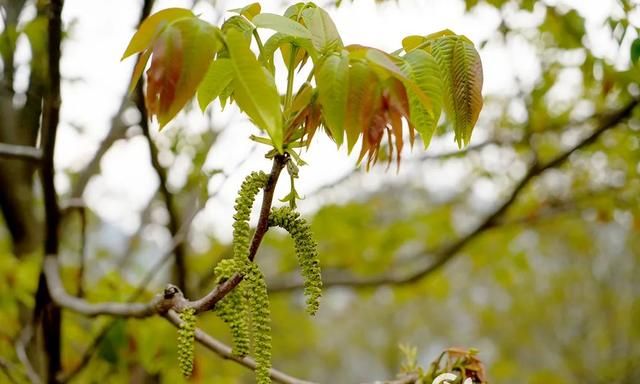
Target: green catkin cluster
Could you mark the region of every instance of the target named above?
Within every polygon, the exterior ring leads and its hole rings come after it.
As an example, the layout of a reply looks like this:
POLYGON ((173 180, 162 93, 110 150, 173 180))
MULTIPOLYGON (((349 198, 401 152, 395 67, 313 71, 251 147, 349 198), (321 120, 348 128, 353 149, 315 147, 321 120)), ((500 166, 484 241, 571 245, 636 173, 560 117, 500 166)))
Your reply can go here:
MULTIPOLYGON (((243 282, 230 292, 220 301, 215 305, 215 313, 229 326, 233 339, 234 344, 233 353, 238 356, 244 356, 248 355, 250 347, 250 339, 248 323, 248 312, 247 301, 245 295, 245 290, 246 284, 243 282)), ((236 262, 232 259, 226 259, 219 262, 215 269, 216 283, 220 283, 229 278, 237 271, 236 262)))
POLYGON ((259 268, 255 263, 249 263, 243 283, 247 284, 245 291, 252 317, 251 317, 255 359, 257 366, 255 371, 257 384, 269 384, 271 381, 269 372, 271 367, 271 350, 272 346, 270 316, 270 306, 265 278, 259 268))
POLYGON ((269 220, 269 226, 277 226, 287 230, 293 239, 297 258, 301 269, 304 282, 304 293, 306 297, 307 310, 311 315, 315 314, 319 307, 319 299, 321 295, 322 287, 322 283, 320 267, 317 249, 317 244, 313 239, 309 226, 303 218, 289 207, 273 208, 269 220))
POLYGON ((247 176, 241 186, 235 202, 235 209, 233 229, 233 252, 236 265, 239 269, 238 272, 243 273, 249 262, 248 257, 249 249, 250 231, 249 220, 253 204, 257 193, 267 184, 268 176, 263 172, 253 172, 247 176))
POLYGON ((189 377, 191 374, 193 369, 193 365, 195 342, 195 329, 196 317, 194 308, 187 308, 180 313, 180 318, 182 322, 178 331, 178 360, 180 369, 184 377, 189 377))

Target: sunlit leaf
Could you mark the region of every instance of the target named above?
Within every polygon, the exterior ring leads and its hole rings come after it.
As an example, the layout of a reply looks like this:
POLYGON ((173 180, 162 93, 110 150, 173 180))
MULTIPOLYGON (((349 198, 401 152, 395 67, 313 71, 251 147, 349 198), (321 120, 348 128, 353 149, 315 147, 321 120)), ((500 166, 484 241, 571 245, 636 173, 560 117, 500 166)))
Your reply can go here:
POLYGON ((347 98, 348 82, 349 60, 348 53, 344 51, 339 55, 332 55, 326 58, 321 67, 317 70, 316 81, 319 93, 319 100, 322 107, 324 119, 327 127, 331 133, 332 137, 339 146, 342 144, 344 133, 344 125, 345 115, 347 111, 347 98))
POLYGON ((454 124, 456 140, 459 146, 468 144, 472 130, 477 120, 483 103, 481 93, 483 80, 482 65, 478 54, 472 42, 463 36, 444 36, 433 41, 431 45, 431 52, 440 65, 444 88, 445 100, 444 104, 449 118, 454 124))
POLYGON ((248 5, 242 8, 238 8, 229 10, 229 12, 231 12, 236 13, 245 17, 250 20, 251 20, 257 15, 261 12, 261 6, 259 3, 255 2, 248 5))
POLYGON ((175 22, 166 27, 162 34, 157 38, 153 48, 153 56, 151 65, 148 71, 148 82, 145 102, 150 116, 156 116, 161 127, 167 124, 184 106, 194 95, 200 82, 204 77, 211 61, 219 46, 219 30, 207 23, 197 18, 187 18, 175 22))
POLYGON ((417 86, 416 82, 405 74, 402 70, 391 58, 388 54, 376 49, 368 49, 365 56, 367 60, 381 68, 385 69, 388 73, 404 83, 422 103, 427 110, 433 110, 433 103, 430 97, 426 94, 425 94, 421 88, 417 86))
POLYGON ((121 59, 124 59, 134 54, 150 48, 154 40, 170 22, 185 18, 196 17, 190 10, 182 8, 169 8, 160 11, 150 16, 144 20, 130 41, 121 59))
POLYGON ((231 82, 233 78, 234 70, 230 59, 226 58, 222 58, 214 61, 210 66, 204 78, 200 84, 197 91, 197 97, 200 108, 203 112, 209 104, 215 99, 220 96, 225 89, 231 82))
POLYGON ((277 32, 299 38, 311 39, 312 36, 310 31, 301 24, 283 16, 267 13, 263 13, 256 16, 252 21, 258 28, 266 28, 274 30, 277 32))
POLYGON ((422 50, 413 50, 403 57, 405 64, 402 68, 409 76, 431 100, 431 109, 426 108, 412 89, 407 89, 407 94, 409 99, 410 111, 410 122, 416 129, 421 136, 425 149, 429 144, 432 136, 435 131, 441 113, 443 96, 441 74, 439 65, 432 55, 422 50))
POLYGON ((335 25, 326 11, 320 8, 317 7, 313 8, 308 8, 303 11, 303 18, 306 25, 312 35, 312 42, 315 49, 319 52, 324 53, 339 50, 343 48, 343 43, 335 25))
POLYGON ((378 85, 378 79, 366 63, 362 62, 354 62, 349 69, 347 113, 345 119, 345 127, 347 139, 347 148, 350 153, 362 132, 368 128, 373 110, 373 105, 374 99, 378 85))
POLYGON ((266 130, 277 149, 281 152, 283 141, 282 112, 280 106, 280 97, 273 78, 259 62, 250 48, 249 43, 239 32, 232 29, 227 32, 227 46, 235 73, 233 82, 234 86, 234 92, 233 96, 240 109, 244 111, 259 128, 266 130))

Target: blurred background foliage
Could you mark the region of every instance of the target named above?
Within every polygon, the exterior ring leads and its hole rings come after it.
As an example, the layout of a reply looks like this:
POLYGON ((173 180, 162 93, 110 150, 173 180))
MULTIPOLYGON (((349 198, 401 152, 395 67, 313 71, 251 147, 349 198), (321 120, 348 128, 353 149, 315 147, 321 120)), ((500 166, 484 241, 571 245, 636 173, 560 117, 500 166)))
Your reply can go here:
MULTIPOLYGON (((470 147, 462 151, 411 152, 406 154, 401 175, 380 167, 367 174, 355 170, 307 194, 304 205, 319 245, 325 276, 336 285, 326 289, 319 314, 313 319, 305 315, 301 291, 290 288, 297 283, 291 240, 278 230, 268 235, 257 259, 269 279, 272 292, 274 366, 295 376, 325 383, 351 383, 396 376, 402 364, 401 343, 417 346, 419 364, 426 367, 445 347, 477 347, 492 383, 639 383, 640 379, 640 117, 639 112, 570 155, 567 160, 531 177, 495 219, 481 226, 486 217, 507 200, 534 161, 541 165, 564 153, 598 127, 610 111, 618 110, 639 95, 640 66, 631 64, 629 47, 639 34, 640 14, 636 1, 614 1, 603 25, 587 25, 580 11, 564 1, 502 0, 465 0, 464 6, 469 15, 497 14, 501 21, 490 38, 477 42, 481 51, 503 49, 515 56, 521 46, 532 59, 530 78, 516 78, 517 87, 506 92, 485 95, 485 107, 470 147), (380 276, 408 276, 436 262, 441 254, 449 254, 446 264, 404 284, 356 284, 380 276), (447 247, 468 237, 454 252, 447 247), (598 28, 598 40, 589 34, 589 28, 598 28)), ((167 282, 181 280, 189 297, 199 297, 212 287, 213 264, 231 253, 228 241, 196 228, 177 256, 186 268, 157 268, 154 264, 170 243, 153 246, 146 235, 154 230, 175 233, 190 223, 195 210, 218 197, 211 176, 225 182, 233 170, 200 171, 217 140, 227 127, 212 125, 200 130, 169 130, 149 141, 160 183, 142 210, 133 233, 123 234, 90 209, 73 209, 73 200, 83 197, 89 179, 99 171, 102 157, 115 142, 150 136, 138 128, 135 99, 125 97, 96 156, 84 165, 64 171, 70 183, 61 200, 69 202, 63 221, 64 280, 68 290, 92 301, 128 301, 146 275, 154 278, 138 299, 148 299, 167 282)), ((4 219, 0 239, 0 382, 26 382, 19 346, 32 308, 41 259, 42 213, 40 190, 33 186, 34 171, 31 164, 3 158, 0 162, 0 202, 4 219)), ((162 319, 130 320, 88 318, 65 311, 63 317, 63 366, 75 382, 181 383, 176 361, 176 330, 162 319)), ((35 145, 42 90, 44 27, 40 2, 0 0, 3 18, 0 39, 2 62, 0 142, 35 145), (20 43, 30 50, 28 87, 14 90, 14 54, 20 43)), ((252 383, 253 373, 198 348, 192 382, 252 383)), ((198 326, 229 343, 228 329, 210 313, 199 318, 198 326)), ((443 124, 441 138, 452 139, 443 124)), ((37 367, 42 357, 29 356, 37 367)))

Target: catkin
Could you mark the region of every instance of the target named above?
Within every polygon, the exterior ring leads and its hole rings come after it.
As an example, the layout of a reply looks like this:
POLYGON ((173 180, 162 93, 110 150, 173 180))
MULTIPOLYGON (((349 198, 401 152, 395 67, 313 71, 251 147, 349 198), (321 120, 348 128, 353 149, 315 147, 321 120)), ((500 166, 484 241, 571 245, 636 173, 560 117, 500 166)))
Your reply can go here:
POLYGON ((195 309, 191 308, 187 308, 180 313, 180 317, 181 321, 180 328, 178 331, 178 355, 179 367, 184 377, 188 377, 191 375, 193 368, 193 364, 195 344, 195 321, 196 323, 195 309))
MULTIPOLYGON (((248 309, 245 294, 246 283, 243 281, 215 305, 215 313, 229 326, 232 336, 234 345, 233 349, 233 353, 238 356, 245 356, 249 353, 250 343, 250 338, 248 324, 248 309)), ((216 282, 219 283, 231 277, 237 269, 235 260, 231 259, 226 259, 219 262, 215 269, 216 282)))
POLYGON ((288 231, 294 241, 295 251, 304 281, 304 293, 306 298, 307 312, 312 315, 316 313, 319 307, 319 300, 322 290, 322 282, 321 273, 317 249, 317 244, 314 240, 308 224, 300 215, 289 207, 273 208, 269 218, 269 225, 280 227, 288 231))
POLYGON ((263 172, 254 172, 246 177, 239 190, 235 203, 235 209, 233 229, 233 252, 236 263, 236 267, 239 268, 238 272, 243 273, 249 262, 248 258, 250 233, 249 220, 253 204, 257 193, 267 184, 268 176, 263 172))
POLYGON ((247 285, 246 290, 248 303, 251 310, 251 318, 255 360, 257 365, 255 372, 256 374, 256 382, 259 384, 267 384, 271 383, 269 372, 271 367, 271 348, 272 350, 270 306, 265 278, 259 268, 255 263, 250 263, 248 267, 244 280, 247 285))

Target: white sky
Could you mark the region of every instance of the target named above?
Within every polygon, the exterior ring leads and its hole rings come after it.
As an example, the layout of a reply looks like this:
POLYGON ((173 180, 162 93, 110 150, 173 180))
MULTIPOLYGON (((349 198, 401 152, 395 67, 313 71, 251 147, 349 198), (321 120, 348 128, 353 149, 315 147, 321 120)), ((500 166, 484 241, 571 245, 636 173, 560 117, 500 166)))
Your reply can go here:
MULTIPOLYGON (((81 168, 91 158, 99 143, 109 129, 110 119, 117 109, 126 87, 134 59, 119 62, 122 53, 134 31, 142 1, 120 0, 66 0, 63 16, 65 23, 73 26, 64 46, 62 68, 63 76, 77 81, 67 81, 63 86, 62 122, 56 156, 58 170, 81 168), (82 127, 81 133, 73 126, 82 127)), ((466 35, 477 43, 493 34, 499 22, 497 11, 489 7, 480 7, 470 15, 464 15, 463 1, 439 0, 402 0, 376 6, 373 0, 345 1, 341 8, 329 10, 346 44, 357 43, 389 50, 397 50, 404 35, 425 34, 447 28, 466 35)), ((131 233, 138 225, 138 213, 147 203, 157 185, 157 179, 149 163, 147 143, 139 136, 129 140, 116 143, 102 162, 102 175, 93 179, 85 194, 87 202, 103 219, 131 233)), ((516 75, 531 85, 539 72, 533 52, 524 45, 516 42, 507 49, 490 44, 481 51, 485 77, 484 94, 513 94, 516 75)), ((328 139, 316 141, 311 151, 303 156, 311 165, 302 168, 298 190, 302 195, 352 169, 355 162, 354 155, 349 159, 343 149, 338 154, 328 139)), ((232 202, 239 183, 250 170, 261 169, 267 171, 270 165, 257 153, 225 186, 218 199, 210 202, 195 224, 196 229, 209 231, 228 239, 231 229, 232 202)), ((207 164, 209 168, 232 166, 243 158, 252 144, 247 137, 254 132, 249 124, 233 113, 232 107, 220 115, 220 121, 233 121, 234 126, 226 132, 216 144, 207 164)), ((579 6, 582 14, 587 17, 589 30, 597 30, 613 5, 613 0, 576 0, 565 2, 579 6)), ((438 177, 438 171, 429 177, 432 183, 440 182, 445 189, 448 183, 460 182, 449 168, 445 177, 438 177)), ((384 179, 407 177, 406 171, 399 174, 377 172, 367 182, 374 186, 384 179)), ((190 5, 187 1, 163 0, 157 2, 154 11, 169 7, 190 5)), ((208 21, 214 21, 217 16, 209 6, 200 6, 194 10, 208 21)), ((453 139, 447 138, 446 142, 435 140, 430 151, 454 149, 453 139)), ((205 126, 205 117, 194 113, 188 121, 191 130, 205 126)), ((282 1, 262 1, 264 12, 280 12, 282 1)), ((520 25, 531 24, 545 15, 537 11, 534 16, 514 19, 520 25)), ((222 9, 241 7, 250 1, 218 1, 222 9)), ((60 190, 66 190, 70 184, 65 175, 56 179, 60 190)), ((307 211, 318 204, 310 199, 301 202, 302 209, 307 211)), ((618 53, 607 51, 608 44, 597 44, 604 54, 615 58, 618 53)), ((182 172, 173 172, 170 179, 179 183, 182 172)), ((473 141, 482 141, 482 129, 478 129, 473 141)), ((288 187, 285 182, 277 195, 284 196, 288 187)), ((153 134, 162 141, 164 132, 153 134)), ((165 130, 178 129, 170 125, 165 130)), ((420 153, 421 149, 415 148, 413 153, 420 153)))

